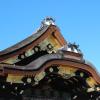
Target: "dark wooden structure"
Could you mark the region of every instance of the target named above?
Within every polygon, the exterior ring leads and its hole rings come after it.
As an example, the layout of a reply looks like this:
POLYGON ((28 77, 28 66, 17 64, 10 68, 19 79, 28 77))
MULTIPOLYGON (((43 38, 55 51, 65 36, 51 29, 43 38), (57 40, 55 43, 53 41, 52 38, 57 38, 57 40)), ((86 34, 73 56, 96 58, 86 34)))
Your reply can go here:
POLYGON ((55 24, 53 19, 51 18, 47 18, 43 20, 43 21, 40 28, 33 34, 31 36, 15 45, 0 52, 0 100, 100 100, 100 77, 91 63, 85 60, 81 51, 79 48, 79 46, 74 43, 73 44, 66 41, 61 34, 59 29, 55 24))

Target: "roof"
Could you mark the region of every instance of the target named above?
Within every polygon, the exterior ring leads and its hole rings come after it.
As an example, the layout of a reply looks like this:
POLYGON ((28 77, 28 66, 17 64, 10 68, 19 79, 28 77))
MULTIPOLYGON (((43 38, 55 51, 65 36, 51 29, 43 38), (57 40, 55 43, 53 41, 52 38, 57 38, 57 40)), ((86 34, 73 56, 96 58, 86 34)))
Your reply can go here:
POLYGON ((35 40, 43 34, 51 25, 55 26, 55 22, 54 24, 55 20, 53 18, 49 17, 45 18, 41 23, 41 26, 40 27, 37 31, 27 38, 20 42, 4 50, 0 51, 0 56, 14 51, 19 49, 29 44, 35 40))
MULTIPOLYGON (((56 40, 58 39, 59 40, 58 42, 62 44, 63 44, 61 48, 57 48, 58 50, 58 52, 50 54, 48 54, 40 56, 34 60, 32 58, 32 60, 29 64, 22 66, 19 65, 19 66, 14 63, 13 65, 5 64, 0 64, 0 68, 5 75, 5 72, 9 73, 10 70, 13 74, 17 74, 15 73, 16 69, 20 73, 20 71, 22 71, 24 72, 20 74, 26 74, 25 72, 27 71, 28 75, 30 70, 31 73, 31 70, 33 75, 34 73, 34 71, 38 70, 39 72, 39 69, 44 68, 50 66, 54 64, 64 65, 68 65, 74 68, 74 67, 79 69, 84 70, 88 72, 93 75, 94 79, 100 84, 100 77, 91 64, 86 62, 83 58, 83 56, 80 50, 76 44, 75 43, 73 44, 69 44, 69 45, 65 42, 63 43, 64 40, 62 36, 58 34, 52 34, 53 35, 57 38, 53 38, 56 40)), ((31 45, 33 48, 33 45, 36 41, 35 40, 39 41, 35 44, 35 45, 42 41, 43 41, 44 37, 45 38, 49 35, 50 35, 52 30, 53 33, 56 29, 57 31, 55 24, 50 20, 52 19, 48 19, 43 22, 42 21, 42 25, 37 32, 36 32, 29 37, 18 43, 13 46, 2 51, 0 53, 1 58, 5 57, 3 56, 4 54, 6 59, 7 57, 6 53, 7 54, 14 52, 16 53, 16 50, 19 50, 20 49, 24 51, 24 47, 29 46, 31 45), (52 25, 53 27, 53 28, 51 27, 52 25), (41 37, 41 41, 40 39, 41 37), (48 34, 45 34, 46 33, 48 34), (42 37, 43 35, 43 38, 42 37)), ((13 59, 11 55, 8 56, 13 59)), ((17 54, 20 54, 20 51, 19 53, 17 52, 17 54)), ((59 29, 58 32, 59 34, 59 29)), ((13 53, 12 55, 14 56, 13 53)), ((29 47, 28 49, 30 49, 29 47)))

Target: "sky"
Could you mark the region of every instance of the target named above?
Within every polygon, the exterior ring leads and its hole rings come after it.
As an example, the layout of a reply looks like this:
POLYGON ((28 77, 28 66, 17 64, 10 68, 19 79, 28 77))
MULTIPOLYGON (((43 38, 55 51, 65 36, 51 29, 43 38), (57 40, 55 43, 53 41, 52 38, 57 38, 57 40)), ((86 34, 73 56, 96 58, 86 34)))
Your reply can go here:
POLYGON ((8 47, 13 45, 18 42, 26 38, 36 31, 39 26, 40 26, 41 22, 45 17, 50 16, 55 19, 57 27, 58 26, 59 27, 61 32, 66 40, 72 42, 72 43, 75 42, 80 45, 80 48, 84 55, 84 58, 88 60, 94 64, 98 72, 100 73, 100 28, 100 0, 0 0, 0 50, 2 50, 8 47))

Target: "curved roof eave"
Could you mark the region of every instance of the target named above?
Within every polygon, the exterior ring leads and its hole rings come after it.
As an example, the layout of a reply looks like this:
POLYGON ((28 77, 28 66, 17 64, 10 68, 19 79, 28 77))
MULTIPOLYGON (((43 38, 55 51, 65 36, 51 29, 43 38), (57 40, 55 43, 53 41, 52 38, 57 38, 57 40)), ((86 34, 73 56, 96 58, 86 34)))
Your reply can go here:
POLYGON ((36 39, 44 33, 50 26, 49 24, 49 26, 45 26, 39 29, 38 31, 27 38, 20 42, 4 50, 0 51, 0 56, 14 51, 23 47, 27 45, 36 39))
POLYGON ((99 75, 94 68, 94 67, 88 64, 87 64, 83 61, 73 60, 72 58, 72 60, 68 58, 63 58, 62 55, 58 54, 53 54, 49 55, 46 55, 41 57, 36 60, 25 66, 20 66, 12 65, 6 66, 8 65, 3 65, 4 67, 4 71, 5 69, 12 70, 26 71, 30 72, 28 71, 32 71, 32 73, 35 71, 40 69, 40 71, 42 67, 43 69, 48 66, 54 64, 58 64, 71 65, 73 67, 81 69, 86 71, 92 74, 92 75, 96 81, 100 84, 100 76, 99 75))
POLYGON ((88 60, 84 60, 86 65, 88 65, 95 69, 99 76, 100 76, 100 74, 97 70, 95 66, 89 61, 88 60))

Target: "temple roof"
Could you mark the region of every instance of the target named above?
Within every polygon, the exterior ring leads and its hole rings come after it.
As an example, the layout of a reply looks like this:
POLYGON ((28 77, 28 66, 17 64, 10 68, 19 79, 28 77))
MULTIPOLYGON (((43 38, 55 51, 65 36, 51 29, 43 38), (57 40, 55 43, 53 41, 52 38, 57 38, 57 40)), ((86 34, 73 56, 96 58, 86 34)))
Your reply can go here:
POLYGON ((23 47, 28 45, 37 39, 43 34, 44 34, 45 30, 46 32, 48 28, 53 25, 56 27, 55 23, 53 22, 55 22, 54 19, 50 18, 52 17, 48 17, 42 21, 41 24, 40 28, 34 33, 32 35, 20 42, 4 50, 0 51, 0 56, 6 54, 7 54, 14 51, 19 49, 23 47))
MULTIPOLYGON (((61 34, 60 30, 59 29, 55 24, 53 19, 48 17, 42 21, 42 23, 40 27, 37 31, 27 38, 11 47, 6 49, 2 51, 0 51, 0 73, 1 81, 5 83, 3 84, 8 84, 8 86, 11 86, 13 82, 14 83, 18 85, 21 84, 22 84, 24 88, 25 83, 26 84, 31 85, 29 86, 33 87, 42 83, 40 82, 45 80, 45 79, 49 80, 44 82, 48 82, 47 84, 54 81, 56 82, 56 78, 60 78, 62 81, 61 83, 66 84, 63 86, 70 87, 70 85, 73 89, 72 90, 77 88, 80 89, 81 93, 84 89, 87 93, 89 91, 91 92, 92 90, 97 92, 100 92, 100 75, 96 71, 94 67, 91 63, 86 61, 83 55, 83 54, 76 43, 71 43, 65 40, 61 34), (26 83, 22 80, 25 79, 26 81, 26 83), (77 87, 73 84, 76 83, 77 87), (89 89, 93 88, 90 91, 89 89)), ((56 84, 59 83, 58 81, 56 84)), ((66 90, 68 93, 67 89, 66 90)))

